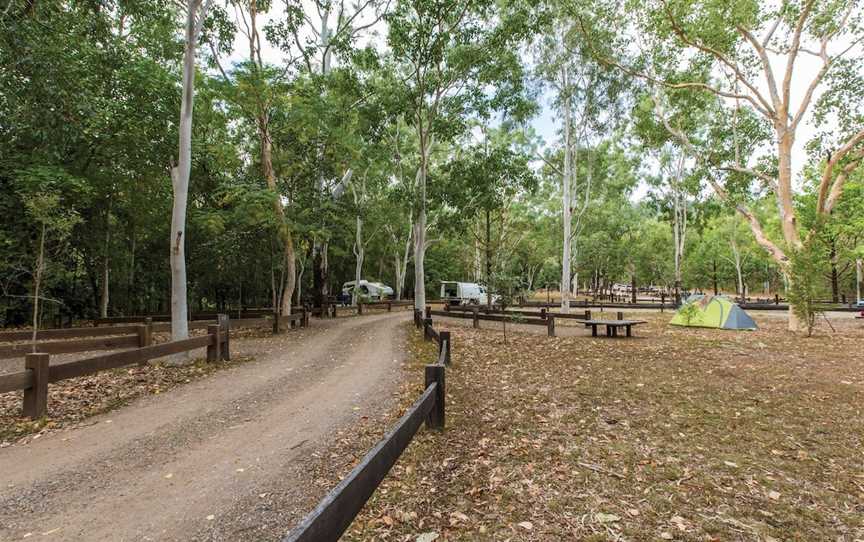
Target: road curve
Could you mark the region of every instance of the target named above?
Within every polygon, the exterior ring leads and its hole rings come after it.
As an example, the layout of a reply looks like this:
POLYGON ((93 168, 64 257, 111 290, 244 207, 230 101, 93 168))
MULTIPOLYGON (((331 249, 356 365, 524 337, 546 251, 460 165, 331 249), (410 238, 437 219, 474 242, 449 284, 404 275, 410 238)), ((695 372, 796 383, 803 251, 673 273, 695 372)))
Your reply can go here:
POLYGON ((303 465, 312 453, 327 451, 328 443, 360 418, 394 406, 405 342, 403 323, 411 316, 403 312, 315 322, 312 328, 275 338, 237 340, 232 346, 257 359, 159 395, 145 397, 122 409, 94 418, 91 425, 0 450, 0 540, 41 539, 94 541, 279 539, 308 508, 312 474, 303 465))

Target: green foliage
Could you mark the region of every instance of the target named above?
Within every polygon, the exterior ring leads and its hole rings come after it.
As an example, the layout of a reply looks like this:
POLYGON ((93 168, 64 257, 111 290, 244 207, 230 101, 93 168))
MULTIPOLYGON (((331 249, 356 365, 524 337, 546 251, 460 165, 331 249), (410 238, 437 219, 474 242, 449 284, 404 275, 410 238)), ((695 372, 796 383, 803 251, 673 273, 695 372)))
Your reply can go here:
POLYGON ((790 261, 787 271, 788 278, 787 297, 792 307, 793 312, 805 327, 808 336, 811 335, 816 323, 816 319, 822 311, 816 303, 825 292, 820 280, 820 268, 823 261, 823 255, 809 243, 799 250, 794 252, 790 255, 790 261))

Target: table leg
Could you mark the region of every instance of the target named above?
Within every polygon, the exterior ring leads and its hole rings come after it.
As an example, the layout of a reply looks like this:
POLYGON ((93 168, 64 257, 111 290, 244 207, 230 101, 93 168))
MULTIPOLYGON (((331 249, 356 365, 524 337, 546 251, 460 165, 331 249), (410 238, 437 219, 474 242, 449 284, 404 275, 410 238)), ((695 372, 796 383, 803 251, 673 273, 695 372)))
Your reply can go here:
POLYGON ((612 337, 612 326, 607 325, 606 328, 606 336, 608 337, 612 337))
POLYGON ((626 335, 627 337, 631 337, 632 336, 631 325, 627 325, 626 328, 626 335))
POLYGON ((598 336, 597 329, 597 325, 595 324, 591 326, 592 328, 592 337, 596 337, 598 336))
POLYGON ((612 326, 612 336, 613 338, 617 338, 618 334, 618 326, 612 326))

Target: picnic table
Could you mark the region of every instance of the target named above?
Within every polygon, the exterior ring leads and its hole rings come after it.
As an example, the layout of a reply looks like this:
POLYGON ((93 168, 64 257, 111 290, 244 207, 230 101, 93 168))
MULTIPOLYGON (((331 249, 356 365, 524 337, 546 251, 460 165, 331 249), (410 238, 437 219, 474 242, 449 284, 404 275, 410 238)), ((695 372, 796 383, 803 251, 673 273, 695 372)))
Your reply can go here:
POLYGON ((594 337, 598 336, 597 327, 602 325, 606 327, 606 337, 618 337, 618 328, 625 328, 627 338, 632 336, 632 326, 645 323, 647 321, 637 320, 627 320, 623 319, 609 320, 597 320, 588 320, 584 321, 585 328, 590 327, 592 328, 592 336, 594 337))

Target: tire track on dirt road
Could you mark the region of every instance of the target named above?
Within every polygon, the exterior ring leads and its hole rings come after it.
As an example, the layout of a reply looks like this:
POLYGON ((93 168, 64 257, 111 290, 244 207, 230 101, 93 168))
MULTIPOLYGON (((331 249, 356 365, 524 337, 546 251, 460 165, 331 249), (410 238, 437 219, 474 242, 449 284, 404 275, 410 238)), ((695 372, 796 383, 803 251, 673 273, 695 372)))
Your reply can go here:
MULTIPOLYGON (((318 322, 309 330, 271 338, 234 341, 235 350, 254 355, 257 361, 230 369, 160 395, 143 398, 122 409, 95 418, 92 425, 0 450, 0 540, 22 539, 28 532, 56 540, 161 540, 230 539, 249 529, 251 511, 238 510, 238 503, 248 503, 264 489, 280 494, 281 502, 271 503, 280 513, 268 515, 269 521, 290 522, 273 530, 286 532, 303 511, 292 503, 303 502, 311 474, 298 467, 312 452, 326 450, 329 439, 363 415, 394 407, 403 357, 405 312, 318 322)), ((258 530, 255 539, 267 536, 258 530)))

